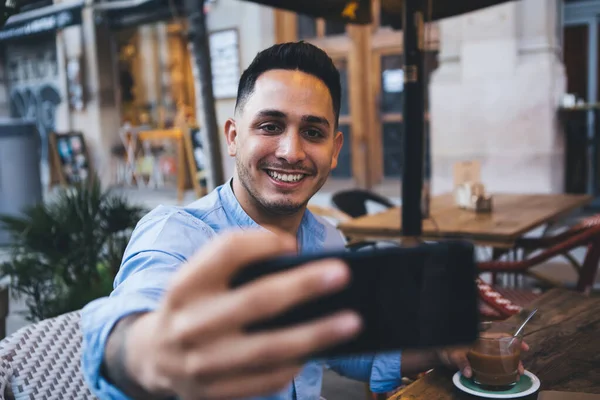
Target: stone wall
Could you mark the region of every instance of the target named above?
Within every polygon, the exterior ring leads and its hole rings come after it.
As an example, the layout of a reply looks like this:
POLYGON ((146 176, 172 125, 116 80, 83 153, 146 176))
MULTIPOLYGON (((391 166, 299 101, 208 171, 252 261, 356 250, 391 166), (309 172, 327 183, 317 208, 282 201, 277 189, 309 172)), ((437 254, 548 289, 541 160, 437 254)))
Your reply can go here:
POLYGON ((561 59, 561 39, 560 0, 520 0, 440 22, 440 67, 433 73, 430 88, 433 169, 432 174, 432 191, 436 193, 452 190, 452 166, 456 161, 477 159, 482 162, 482 181, 492 192, 538 192, 547 193, 563 191, 564 147, 562 133, 558 124, 556 110, 566 86, 565 72, 561 59))

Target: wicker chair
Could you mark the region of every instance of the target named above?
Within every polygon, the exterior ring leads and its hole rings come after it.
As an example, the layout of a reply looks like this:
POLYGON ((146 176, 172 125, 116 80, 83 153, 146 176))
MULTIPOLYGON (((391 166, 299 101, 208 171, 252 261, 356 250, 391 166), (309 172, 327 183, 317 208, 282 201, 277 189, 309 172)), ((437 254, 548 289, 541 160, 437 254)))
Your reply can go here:
POLYGON ((80 368, 82 333, 80 329, 80 315, 79 310, 53 318, 41 321, 23 328, 0 342, 0 399, 29 400, 49 400, 53 399, 70 400, 95 400, 83 378, 80 368))

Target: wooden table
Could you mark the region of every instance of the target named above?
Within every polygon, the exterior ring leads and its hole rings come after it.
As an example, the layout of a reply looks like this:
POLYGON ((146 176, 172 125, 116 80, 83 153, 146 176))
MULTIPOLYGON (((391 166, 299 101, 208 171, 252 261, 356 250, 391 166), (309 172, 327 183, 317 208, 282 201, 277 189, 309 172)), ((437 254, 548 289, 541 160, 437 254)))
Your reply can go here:
MULTIPOLYGON (((552 390, 573 392, 600 393, 600 297, 586 297, 578 293, 561 289, 553 289, 529 306, 529 310, 538 307, 538 313, 529 323, 525 329, 525 339, 532 349, 523 356, 524 366, 541 380, 541 390, 552 390)), ((393 395, 389 400, 420 400, 471 399, 475 398, 454 387, 451 378, 454 373, 441 369, 434 371, 393 395)), ((508 330, 517 327, 521 319, 513 315, 506 323, 508 330)), ((529 398, 535 399, 538 395, 533 395, 529 398)))
MULTIPOLYGON (((493 212, 486 214, 460 209, 455 205, 452 193, 432 197, 430 217, 423 221, 423 239, 460 238, 472 241, 478 244, 501 248, 510 248, 519 237, 531 230, 554 221, 591 202, 591 196, 585 195, 551 194, 493 194, 493 212)), ((395 207, 381 213, 364 216, 342 223, 338 227, 347 236, 354 240, 373 239, 401 239, 401 207, 395 207)))

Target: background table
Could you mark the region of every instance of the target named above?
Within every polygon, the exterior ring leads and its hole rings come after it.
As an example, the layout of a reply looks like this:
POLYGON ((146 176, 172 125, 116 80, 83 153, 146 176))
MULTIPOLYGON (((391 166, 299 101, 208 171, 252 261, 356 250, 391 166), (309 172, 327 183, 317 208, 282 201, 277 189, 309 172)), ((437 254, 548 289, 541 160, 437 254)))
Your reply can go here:
MULTIPOLYGON (((493 212, 486 214, 460 209, 455 204, 453 194, 444 194, 432 198, 430 209, 430 218, 423 220, 423 239, 458 238, 472 241, 477 244, 500 248, 510 248, 518 238, 527 232, 561 218, 591 202, 591 196, 585 195, 553 194, 493 194, 493 212)), ((368 215, 341 223, 338 227, 345 235, 353 240, 378 239, 401 239, 401 207, 395 207, 381 213, 368 215)))

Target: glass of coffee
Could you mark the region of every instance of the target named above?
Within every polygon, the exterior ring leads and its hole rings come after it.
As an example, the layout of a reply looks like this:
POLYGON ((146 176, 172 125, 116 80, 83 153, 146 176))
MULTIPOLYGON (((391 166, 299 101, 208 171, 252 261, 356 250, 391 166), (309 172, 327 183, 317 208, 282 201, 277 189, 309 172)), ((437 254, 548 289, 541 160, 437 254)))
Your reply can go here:
POLYGON ((516 384, 520 377, 518 372, 518 368, 521 356, 521 349, 522 337, 514 337, 508 333, 488 332, 481 332, 479 337, 467 354, 473 374, 473 379, 475 383, 480 385, 499 389, 508 388, 516 384))

